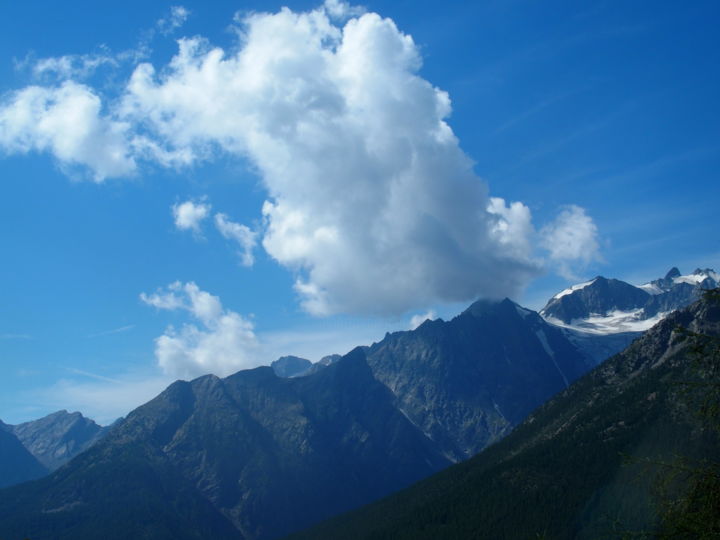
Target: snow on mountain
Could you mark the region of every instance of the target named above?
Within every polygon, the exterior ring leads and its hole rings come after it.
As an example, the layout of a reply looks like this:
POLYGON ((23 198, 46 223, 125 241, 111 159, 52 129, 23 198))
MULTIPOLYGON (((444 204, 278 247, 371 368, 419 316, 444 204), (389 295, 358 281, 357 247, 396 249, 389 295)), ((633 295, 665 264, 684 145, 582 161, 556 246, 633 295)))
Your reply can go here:
POLYGON ((568 338, 594 362, 598 363, 623 349, 633 340, 660 321, 673 311, 689 304, 698 298, 703 290, 718 287, 720 283, 720 274, 711 269, 696 269, 693 273, 684 275, 676 268, 672 268, 664 277, 637 286, 615 279, 609 279, 599 276, 594 279, 570 287, 553 296, 539 313, 547 322, 560 328, 568 338))
POLYGON ((603 335, 627 332, 643 332, 649 329, 666 316, 669 312, 662 312, 650 318, 644 318, 644 310, 641 308, 626 311, 618 310, 614 310, 604 315, 600 314, 592 314, 589 317, 581 319, 573 319, 569 324, 559 319, 546 315, 545 320, 550 323, 560 327, 583 331, 590 334, 603 335))
POLYGON ((720 283, 720 274, 709 268, 703 269, 696 269, 693 273, 685 275, 681 275, 678 269, 674 267, 667 273, 665 277, 640 285, 638 287, 653 295, 661 294, 669 291, 677 285, 684 283, 693 286, 701 286, 704 288, 712 288, 717 287, 720 283))
POLYGON ((657 285, 652 283, 648 283, 640 285, 637 287, 647 292, 652 295, 656 295, 661 294, 665 291, 657 285))
POLYGON ((717 273, 710 269, 701 270, 697 269, 691 274, 687 275, 683 275, 673 278, 674 283, 687 283, 693 285, 697 285, 708 279, 714 281, 716 285, 720 282, 720 274, 717 273))
POLYGON ((576 291, 581 290, 588 286, 593 284, 597 278, 592 280, 582 283, 574 285, 560 292, 553 296, 553 299, 558 299, 571 294, 576 291))

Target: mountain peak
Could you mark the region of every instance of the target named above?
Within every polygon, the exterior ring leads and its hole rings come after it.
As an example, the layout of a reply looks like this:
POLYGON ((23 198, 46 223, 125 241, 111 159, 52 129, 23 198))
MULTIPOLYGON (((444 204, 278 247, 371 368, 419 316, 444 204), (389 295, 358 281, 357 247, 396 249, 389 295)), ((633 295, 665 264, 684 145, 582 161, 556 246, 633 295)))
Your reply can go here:
POLYGON ((468 314, 477 317, 495 312, 499 309, 506 308, 510 306, 514 307, 516 304, 507 297, 501 300, 494 299, 480 299, 476 301, 461 313, 464 314, 468 314))
POLYGON ((91 446, 107 432, 107 428, 103 428, 77 411, 71 413, 63 409, 50 414, 42 418, 10 427, 13 433, 38 461, 49 470, 54 470, 91 446))
POLYGON ((304 374, 312 367, 312 362, 304 358, 289 355, 280 357, 279 359, 271 363, 271 366, 277 376, 285 378, 299 376, 304 374))
POLYGON ((665 276, 664 280, 669 280, 681 276, 681 274, 678 268, 674 267, 669 270, 665 276))

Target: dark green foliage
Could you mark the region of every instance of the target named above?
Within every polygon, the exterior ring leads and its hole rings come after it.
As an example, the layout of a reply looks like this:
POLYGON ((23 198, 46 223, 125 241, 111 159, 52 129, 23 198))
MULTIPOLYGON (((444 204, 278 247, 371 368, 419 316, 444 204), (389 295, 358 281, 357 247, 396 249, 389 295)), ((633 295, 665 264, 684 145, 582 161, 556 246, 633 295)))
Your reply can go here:
MULTIPOLYGON (((709 458, 694 459, 690 456, 678 456, 674 461, 659 465, 663 470, 659 475, 661 489, 659 498, 661 523, 659 537, 664 538, 694 538, 701 539, 720 538, 720 445, 716 444, 709 458)), ((683 328, 679 329, 689 342, 694 364, 693 380, 681 382, 685 390, 683 395, 691 409, 696 411, 704 432, 716 442, 720 432, 720 339, 716 336, 695 332, 683 328)), ((720 312, 720 288, 705 292, 705 300, 720 312)))
MULTIPOLYGON (((656 475, 647 473, 647 462, 667 463, 676 455, 690 456, 698 464, 718 455, 717 438, 705 429, 705 422, 687 402, 689 386, 678 386, 679 381, 707 384, 709 373, 699 375, 694 360, 696 342, 675 329, 680 326, 698 334, 717 337, 720 333, 720 311, 706 299, 672 315, 633 344, 627 351, 614 357, 536 411, 510 435, 472 459, 433 476, 400 493, 291 537, 295 539, 413 539, 594 538, 630 536, 633 531, 655 530, 661 518, 666 525, 678 512, 686 518, 679 522, 684 528, 688 521, 706 521, 716 508, 717 469, 698 468, 700 475, 666 516, 658 516, 653 498, 656 475)), ((693 397, 706 395, 690 389, 693 397)))
POLYGON ((58 540, 84 538, 101 538, 109 540, 133 538, 144 539, 192 539, 211 538, 235 540, 242 538, 226 519, 174 472, 170 464, 154 449, 145 445, 128 445, 121 448, 102 445, 98 445, 81 456, 70 466, 62 468, 51 476, 7 490, 1 496, 4 503, 0 507, 1 538, 19 538, 26 536, 36 540, 58 540))

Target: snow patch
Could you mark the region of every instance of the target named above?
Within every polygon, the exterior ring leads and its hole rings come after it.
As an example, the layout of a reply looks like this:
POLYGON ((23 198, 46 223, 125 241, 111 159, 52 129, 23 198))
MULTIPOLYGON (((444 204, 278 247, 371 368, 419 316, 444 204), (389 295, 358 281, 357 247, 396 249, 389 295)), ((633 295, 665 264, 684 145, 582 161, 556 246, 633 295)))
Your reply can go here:
POLYGON ((545 320, 553 325, 561 327, 597 335, 603 335, 614 334, 624 332, 642 332, 647 330, 666 317, 669 312, 661 312, 651 318, 643 319, 643 308, 627 311, 615 310, 610 312, 606 315, 598 314, 593 314, 589 317, 584 319, 573 319, 570 324, 565 323, 562 321, 553 317, 546 317, 545 320))
POLYGON ((656 285, 652 283, 647 283, 637 286, 637 287, 652 295, 656 295, 661 294, 665 291, 656 285))
POLYGON ((574 285, 570 287, 553 296, 553 299, 558 299, 564 296, 571 294, 577 290, 581 290, 595 282, 597 278, 590 281, 574 285))
POLYGON ((716 282, 720 282, 720 276, 717 272, 711 271, 697 271, 692 274, 679 276, 673 278, 673 283, 687 283, 693 285, 697 285, 709 277, 716 282))
POLYGON ((535 333, 544 349, 553 362, 555 366, 562 378, 565 384, 566 388, 569 386, 568 380, 560 368, 557 362, 554 351, 552 349, 549 344, 546 336, 543 330, 536 330, 535 333))

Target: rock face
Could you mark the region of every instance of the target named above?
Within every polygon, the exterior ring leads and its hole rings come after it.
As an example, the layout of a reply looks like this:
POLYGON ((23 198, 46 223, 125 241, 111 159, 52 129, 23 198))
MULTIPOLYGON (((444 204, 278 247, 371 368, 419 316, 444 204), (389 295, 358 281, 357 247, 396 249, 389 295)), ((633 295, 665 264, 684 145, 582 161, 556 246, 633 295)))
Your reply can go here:
POLYGON ((12 432, 12 426, 7 425, 0 421, 0 488, 39 478, 47 474, 48 470, 41 464, 37 460, 22 444, 12 432))
POLYGON ((210 375, 190 382, 177 381, 155 399, 137 409, 95 445, 47 478, 0 493, 0 537, 22 534, 34 539, 91 537, 120 538, 276 538, 395 491, 467 457, 502 437, 534 408, 564 388, 588 369, 584 358, 559 330, 546 323, 539 315, 507 300, 500 302, 478 302, 450 322, 428 321, 413 331, 390 334, 379 343, 358 349, 303 377, 280 378, 271 367, 243 371, 222 380, 210 375))
POLYGON ((306 359, 294 356, 284 356, 271 363, 271 366, 273 370, 278 377, 294 377, 304 375, 313 366, 312 362, 306 359))
POLYGON ((70 413, 62 410, 37 420, 11 426, 11 430, 21 442, 48 470, 53 471, 87 449, 103 437, 107 430, 78 412, 70 413))
POLYGON ((651 297, 649 293, 637 287, 616 279, 609 279, 599 276, 585 286, 577 289, 568 294, 559 294, 551 299, 541 312, 544 317, 552 317, 570 325, 573 320, 589 318, 593 314, 606 314, 614 310, 627 311, 632 310, 645 305, 651 297))
POLYGON ((585 357, 568 341, 560 330, 548 324, 538 314, 507 300, 500 302, 477 302, 451 321, 426 321, 413 331, 392 333, 367 350, 368 361, 376 378, 387 386, 396 396, 399 408, 454 461, 466 459, 504 436, 531 411, 589 369, 585 357))
POLYGON ((709 459, 717 463, 720 448, 716 418, 698 416, 699 404, 717 403, 718 372, 717 359, 720 352, 720 304, 705 299, 672 314, 620 354, 608 360, 529 416, 512 434, 470 460, 450 468, 402 492, 292 537, 297 540, 389 538, 398 539, 472 538, 581 538, 622 537, 624 531, 645 531, 650 538, 657 523, 653 494, 657 492, 656 480, 669 472, 657 463, 670 462, 680 455, 693 457, 683 467, 709 459), (676 331, 681 326, 700 335, 676 331))

